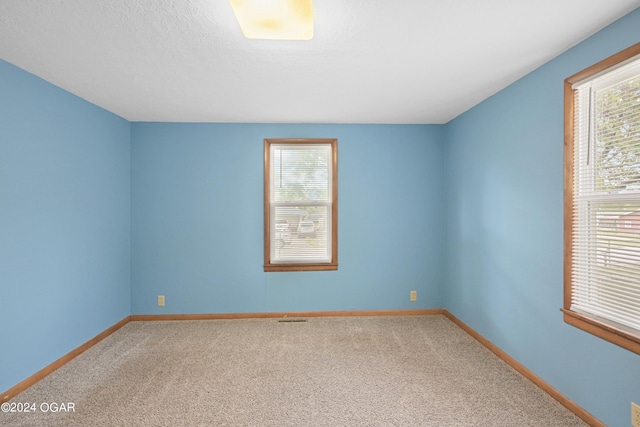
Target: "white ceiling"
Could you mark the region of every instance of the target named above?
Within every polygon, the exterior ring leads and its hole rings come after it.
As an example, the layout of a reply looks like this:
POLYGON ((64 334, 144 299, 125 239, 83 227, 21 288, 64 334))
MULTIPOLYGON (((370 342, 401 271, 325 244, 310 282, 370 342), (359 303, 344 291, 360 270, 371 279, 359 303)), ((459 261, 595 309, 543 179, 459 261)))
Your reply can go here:
POLYGON ((245 40, 228 0, 0 0, 0 57, 130 121, 340 123, 445 123, 640 5, 640 0, 314 0, 315 31, 313 40, 304 42, 245 40))

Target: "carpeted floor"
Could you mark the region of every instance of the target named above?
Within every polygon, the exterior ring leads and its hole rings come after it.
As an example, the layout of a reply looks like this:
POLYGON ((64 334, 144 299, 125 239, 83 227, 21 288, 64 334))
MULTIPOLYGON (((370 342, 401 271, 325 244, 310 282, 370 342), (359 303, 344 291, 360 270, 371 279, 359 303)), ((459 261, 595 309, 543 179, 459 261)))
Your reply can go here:
POLYGON ((16 397, 10 402, 37 404, 35 413, 0 413, 0 425, 33 426, 425 426, 585 426, 583 422, 443 316, 309 318, 307 322, 281 323, 274 319, 153 322, 132 322, 16 397), (72 403, 76 412, 42 412, 42 403, 72 403))

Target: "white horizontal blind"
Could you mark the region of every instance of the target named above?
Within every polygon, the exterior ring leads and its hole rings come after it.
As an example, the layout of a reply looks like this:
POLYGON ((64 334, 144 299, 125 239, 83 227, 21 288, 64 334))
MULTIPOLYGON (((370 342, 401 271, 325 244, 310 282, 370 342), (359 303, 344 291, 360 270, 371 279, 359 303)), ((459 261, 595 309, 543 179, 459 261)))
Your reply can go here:
POLYGON ((328 143, 310 143, 288 144, 270 144, 270 258, 272 264, 287 263, 307 263, 311 264, 331 262, 332 214, 332 145, 328 143))
POLYGON ((574 158, 572 269, 572 291, 571 310, 604 319, 640 332, 640 59, 636 58, 622 67, 593 79, 575 85, 574 158))

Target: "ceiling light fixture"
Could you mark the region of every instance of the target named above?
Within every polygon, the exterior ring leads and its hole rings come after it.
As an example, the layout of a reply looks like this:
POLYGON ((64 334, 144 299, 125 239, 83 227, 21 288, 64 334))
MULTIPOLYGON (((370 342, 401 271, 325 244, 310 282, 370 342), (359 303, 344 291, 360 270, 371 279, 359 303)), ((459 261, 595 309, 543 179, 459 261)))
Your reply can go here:
POLYGON ((245 38, 252 39, 289 40, 310 40, 313 36, 314 29, 312 0, 229 0, 232 6, 245 38))

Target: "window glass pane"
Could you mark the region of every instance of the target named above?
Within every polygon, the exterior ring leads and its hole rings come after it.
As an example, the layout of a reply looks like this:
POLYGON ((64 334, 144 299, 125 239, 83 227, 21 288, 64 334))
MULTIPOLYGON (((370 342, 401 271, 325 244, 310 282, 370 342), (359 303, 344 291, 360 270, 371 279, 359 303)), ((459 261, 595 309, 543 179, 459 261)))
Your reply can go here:
POLYGON ((314 144, 298 145, 283 144, 279 145, 274 144, 271 148, 271 203, 305 201, 314 202, 331 200, 331 146, 327 144, 319 145, 314 144))
POLYGON ((620 192, 627 190, 640 190, 640 76, 636 76, 606 88, 597 90, 595 94, 595 151, 596 179, 595 186, 597 191, 620 192))
POLYGON ((331 261, 331 240, 329 207, 326 205, 282 206, 275 205, 272 209, 273 227, 271 231, 271 263, 318 263, 331 261))
POLYGON ((582 214, 580 220, 575 228, 576 240, 574 247, 574 290, 572 298, 572 309, 596 315, 636 329, 640 330, 640 202, 608 202, 596 199, 580 202, 582 214))

